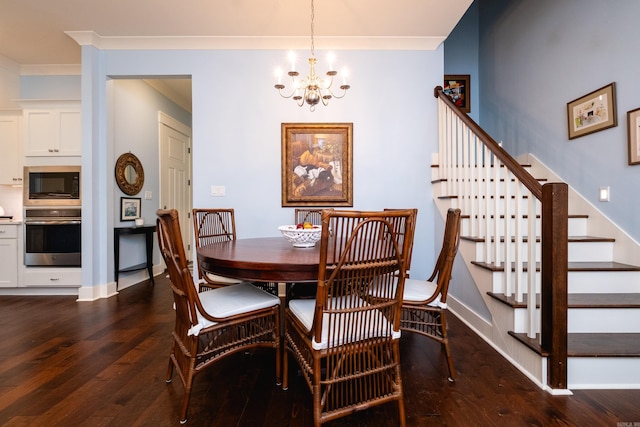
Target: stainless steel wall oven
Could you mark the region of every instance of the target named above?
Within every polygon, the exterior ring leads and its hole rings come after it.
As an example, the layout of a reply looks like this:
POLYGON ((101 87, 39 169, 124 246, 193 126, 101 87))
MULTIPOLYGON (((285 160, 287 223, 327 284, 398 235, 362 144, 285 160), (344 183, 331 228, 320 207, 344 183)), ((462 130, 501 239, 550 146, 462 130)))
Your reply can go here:
POLYGON ((25 209, 24 224, 24 246, 25 250, 24 265, 29 266, 54 266, 77 267, 81 266, 81 209, 69 208, 42 208, 38 209, 25 209))

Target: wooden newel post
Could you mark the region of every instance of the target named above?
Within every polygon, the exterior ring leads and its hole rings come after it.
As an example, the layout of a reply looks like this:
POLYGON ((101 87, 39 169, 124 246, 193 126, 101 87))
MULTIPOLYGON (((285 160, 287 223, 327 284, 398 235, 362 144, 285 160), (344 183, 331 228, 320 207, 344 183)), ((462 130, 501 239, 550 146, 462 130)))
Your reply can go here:
POLYGON ((549 354, 547 372, 547 385, 553 389, 567 389, 567 373, 568 289, 567 280, 568 258, 568 186, 564 183, 549 183, 542 186, 542 240, 541 303, 541 343, 543 350, 549 354))

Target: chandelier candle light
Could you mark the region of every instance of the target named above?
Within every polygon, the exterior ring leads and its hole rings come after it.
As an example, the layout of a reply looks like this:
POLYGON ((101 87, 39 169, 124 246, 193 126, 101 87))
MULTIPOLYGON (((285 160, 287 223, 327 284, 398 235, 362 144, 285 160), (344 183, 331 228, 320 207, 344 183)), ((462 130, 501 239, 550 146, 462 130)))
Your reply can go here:
POLYGON ((343 81, 340 87, 342 92, 339 96, 332 92, 333 79, 338 73, 333 68, 333 64, 334 56, 330 51, 328 55, 329 70, 326 74, 327 78, 323 78, 316 75, 315 68, 317 61, 315 57, 314 34, 314 0, 311 0, 311 56, 308 60, 309 64, 309 74, 305 79, 297 78, 299 74, 295 69, 295 55, 291 51, 288 58, 291 62, 291 69, 287 73, 291 78, 293 88, 289 95, 282 94, 285 86, 282 82, 282 72, 280 69, 276 70, 277 82, 275 87, 283 98, 292 98, 301 108, 306 103, 310 106, 310 110, 314 111, 317 104, 321 101, 323 105, 327 106, 329 101, 332 97, 339 99, 345 96, 346 92, 350 87, 346 81, 347 73, 345 68, 342 72, 343 81))

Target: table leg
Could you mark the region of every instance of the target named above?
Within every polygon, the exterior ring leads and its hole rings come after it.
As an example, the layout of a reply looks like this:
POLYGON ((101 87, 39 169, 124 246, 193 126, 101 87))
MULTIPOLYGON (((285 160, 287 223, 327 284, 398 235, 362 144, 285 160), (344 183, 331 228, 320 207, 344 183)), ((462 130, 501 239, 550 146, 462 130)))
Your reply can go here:
POLYGON ((114 232, 114 279, 116 283, 116 292, 118 288, 119 272, 119 237, 120 235, 117 229, 114 232))
POLYGON ((148 232, 150 233, 146 233, 146 256, 147 268, 150 280, 153 286, 155 285, 153 273, 153 232, 148 232))

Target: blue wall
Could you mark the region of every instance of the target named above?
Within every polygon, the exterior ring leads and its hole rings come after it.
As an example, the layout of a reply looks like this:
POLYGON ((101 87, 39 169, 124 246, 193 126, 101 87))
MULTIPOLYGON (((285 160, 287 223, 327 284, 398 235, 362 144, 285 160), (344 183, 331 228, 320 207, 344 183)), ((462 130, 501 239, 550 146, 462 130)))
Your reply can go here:
POLYGON ((640 199, 637 194, 640 181, 640 166, 629 166, 627 154, 627 127, 626 112, 640 107, 640 57, 638 53, 640 2, 636 0, 619 0, 614 3, 595 0, 522 0, 512 1, 476 0, 479 5, 480 48, 479 53, 480 99, 480 124, 513 155, 531 152, 636 240, 640 242, 640 199), (617 89, 617 127, 569 140, 567 134, 567 103, 604 86, 615 81, 617 89), (602 186, 611 186, 611 202, 598 202, 598 189, 602 186))
POLYGON ((474 121, 479 122, 480 90, 480 77, 478 68, 479 32, 478 2, 473 2, 445 42, 444 60, 445 62, 444 66, 445 74, 468 74, 470 77, 470 91, 471 107, 469 115, 474 121))
POLYGON ((60 100, 69 99, 75 99, 79 100, 81 97, 81 91, 80 76, 76 75, 40 75, 36 76, 22 76, 20 79, 20 95, 21 99, 56 99, 60 100))
MULTIPOLYGON (((357 51, 339 52, 338 61, 349 68, 351 88, 345 99, 331 101, 330 107, 320 107, 312 114, 307 107, 299 108, 293 101, 280 98, 274 88, 273 69, 287 64, 285 51, 115 51, 103 51, 84 45, 82 69, 83 147, 83 166, 96 172, 85 181, 83 236, 83 259, 91 260, 83 270, 83 286, 103 285, 111 279, 110 230, 116 220, 111 201, 117 198, 112 175, 114 159, 118 154, 106 135, 109 131, 106 82, 110 79, 175 75, 192 76, 193 102, 193 205, 199 207, 234 207, 239 237, 278 236, 277 226, 292 222, 294 209, 281 207, 281 122, 352 122, 354 130, 353 159, 354 208, 364 210, 391 207, 417 207, 419 211, 411 276, 426 277, 434 264, 434 234, 434 209, 431 193, 431 155, 437 148, 436 104, 432 88, 443 81, 443 48, 433 51, 357 51), (210 185, 226 185, 226 197, 210 197, 210 185)), ((325 53, 317 52, 320 63, 325 53)), ((298 57, 305 57, 308 52, 299 52, 298 57)))

